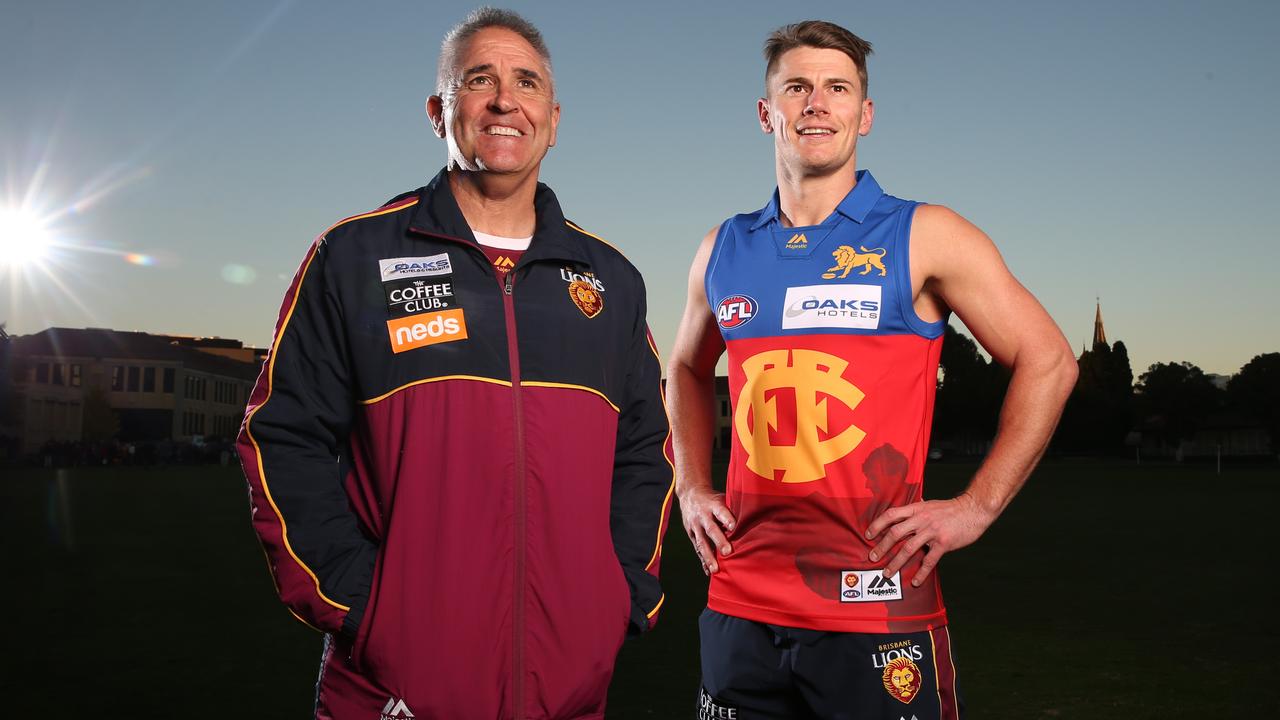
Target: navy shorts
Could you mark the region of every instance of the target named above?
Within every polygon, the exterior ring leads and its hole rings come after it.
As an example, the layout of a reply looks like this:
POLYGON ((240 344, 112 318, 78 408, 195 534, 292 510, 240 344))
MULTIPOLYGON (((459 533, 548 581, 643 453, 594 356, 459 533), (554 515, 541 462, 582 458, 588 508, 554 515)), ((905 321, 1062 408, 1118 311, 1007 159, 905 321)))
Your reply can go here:
POLYGON ((949 632, 946 627, 920 632, 883 634, 830 632, 783 627, 732 617, 706 608, 700 618, 702 680, 696 717, 700 720, 956 720, 964 715, 957 693, 949 632))

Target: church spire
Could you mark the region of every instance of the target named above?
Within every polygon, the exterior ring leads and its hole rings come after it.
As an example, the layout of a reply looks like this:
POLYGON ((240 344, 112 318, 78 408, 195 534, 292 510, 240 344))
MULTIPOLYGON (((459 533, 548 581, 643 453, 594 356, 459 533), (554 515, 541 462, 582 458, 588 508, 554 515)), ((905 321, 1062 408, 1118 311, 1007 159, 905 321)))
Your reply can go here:
POLYGON ((1095 321, 1093 340, 1093 345, 1096 346, 1100 344, 1107 345, 1107 341, 1102 317, 1100 307, 1100 298, 1097 298, 1095 321))

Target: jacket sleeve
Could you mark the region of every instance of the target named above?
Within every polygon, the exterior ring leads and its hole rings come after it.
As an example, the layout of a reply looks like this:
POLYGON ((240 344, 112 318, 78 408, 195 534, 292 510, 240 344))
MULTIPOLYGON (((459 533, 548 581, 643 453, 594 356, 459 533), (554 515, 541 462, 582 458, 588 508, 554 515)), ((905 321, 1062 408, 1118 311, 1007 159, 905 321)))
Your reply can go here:
POLYGON ((342 326, 342 313, 331 280, 333 269, 327 261, 330 251, 322 236, 313 244, 284 298, 273 343, 249 402, 236 445, 249 486, 253 529, 261 540, 280 597, 295 616, 318 630, 355 636, 368 596, 377 548, 362 532, 343 486, 338 455, 352 424, 354 406, 348 348, 342 326))
POLYGON ((658 353, 646 325, 643 282, 639 282, 638 314, 632 336, 625 398, 620 413, 614 465, 611 507, 611 531, 615 549, 630 589, 632 604, 630 634, 643 633, 655 625, 664 597, 658 578, 663 536, 667 527, 674 484, 671 439, 662 388, 658 353))

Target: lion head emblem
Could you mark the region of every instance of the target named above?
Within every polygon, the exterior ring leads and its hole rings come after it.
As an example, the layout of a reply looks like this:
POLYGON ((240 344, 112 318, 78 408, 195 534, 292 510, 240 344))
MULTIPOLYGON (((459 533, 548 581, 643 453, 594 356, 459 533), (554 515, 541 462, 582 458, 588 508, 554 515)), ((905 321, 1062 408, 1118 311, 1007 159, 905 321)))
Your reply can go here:
POLYGON ((863 267, 861 275, 868 275, 873 269, 878 269, 881 277, 886 276, 887 272, 882 260, 887 251, 882 248, 869 249, 860 246, 861 252, 855 251, 850 245, 841 245, 831 254, 837 263, 822 274, 822 278, 826 279, 845 278, 856 267, 863 267))
POLYGON ((596 289, 586 282, 579 280, 575 280, 567 287, 571 299, 587 318, 593 318, 601 312, 603 307, 602 297, 596 289))
POLYGON ((882 678, 884 687, 889 695, 905 704, 910 703, 917 695, 922 683, 921 675, 919 669, 912 660, 906 657, 898 657, 887 663, 882 678))

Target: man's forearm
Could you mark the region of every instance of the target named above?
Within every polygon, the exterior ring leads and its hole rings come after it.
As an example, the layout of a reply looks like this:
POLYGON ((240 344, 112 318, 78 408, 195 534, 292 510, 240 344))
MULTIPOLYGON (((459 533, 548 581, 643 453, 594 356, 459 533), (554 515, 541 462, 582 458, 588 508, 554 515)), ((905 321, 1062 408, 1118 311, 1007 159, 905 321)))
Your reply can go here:
POLYGON ((714 375, 710 373, 702 376, 683 364, 674 363, 669 367, 668 396, 676 466, 676 491, 679 496, 691 489, 711 489, 711 449, 715 418, 714 375))
POLYGON ((1046 450, 1076 379, 1077 367, 1069 351, 1065 350, 1014 363, 1013 374, 1002 406, 999 426, 991 451, 976 473, 965 493, 986 513, 993 519, 1001 513, 1020 489, 1046 450))

